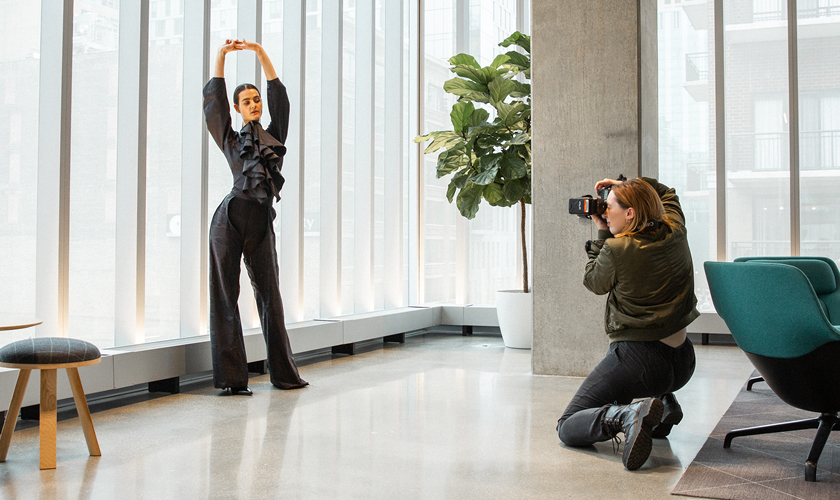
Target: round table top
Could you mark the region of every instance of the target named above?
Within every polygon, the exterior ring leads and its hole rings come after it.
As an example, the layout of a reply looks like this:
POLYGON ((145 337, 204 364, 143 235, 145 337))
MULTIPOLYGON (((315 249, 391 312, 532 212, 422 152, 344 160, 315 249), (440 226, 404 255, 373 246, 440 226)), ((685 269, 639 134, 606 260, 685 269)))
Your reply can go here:
POLYGON ((22 329, 27 328, 41 324, 43 322, 36 318, 30 317, 0 316, 0 331, 22 329))

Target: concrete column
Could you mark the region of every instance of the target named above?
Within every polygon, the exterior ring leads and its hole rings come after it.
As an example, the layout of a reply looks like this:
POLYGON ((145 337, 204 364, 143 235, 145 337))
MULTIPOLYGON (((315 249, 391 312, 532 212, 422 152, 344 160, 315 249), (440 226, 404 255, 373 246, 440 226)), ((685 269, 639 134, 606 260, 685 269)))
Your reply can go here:
POLYGON ((603 327, 606 296, 595 296, 582 285, 586 256, 583 243, 594 236, 595 229, 590 222, 568 214, 568 198, 592 193, 595 182, 605 177, 657 175, 657 8, 655 0, 595 0, 588 2, 558 2, 554 0, 532 0, 533 169, 534 317, 533 368, 534 374, 585 376, 602 358, 609 343, 603 327))

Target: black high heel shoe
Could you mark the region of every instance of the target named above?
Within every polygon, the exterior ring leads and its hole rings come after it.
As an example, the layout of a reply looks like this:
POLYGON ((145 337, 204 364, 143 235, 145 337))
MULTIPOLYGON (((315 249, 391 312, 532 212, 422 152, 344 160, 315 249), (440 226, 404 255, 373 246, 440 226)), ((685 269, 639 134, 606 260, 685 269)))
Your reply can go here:
POLYGON ((238 388, 237 388, 232 387, 227 389, 229 390, 231 395, 252 396, 253 392, 250 388, 246 387, 242 387, 238 388))

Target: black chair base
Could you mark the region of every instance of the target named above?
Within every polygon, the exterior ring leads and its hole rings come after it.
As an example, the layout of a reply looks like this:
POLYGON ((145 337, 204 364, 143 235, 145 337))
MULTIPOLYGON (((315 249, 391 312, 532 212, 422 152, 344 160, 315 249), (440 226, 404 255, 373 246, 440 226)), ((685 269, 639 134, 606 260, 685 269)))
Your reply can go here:
POLYGON ((762 382, 764 382, 764 378, 760 376, 758 377, 754 377, 749 379, 746 389, 747 391, 751 391, 752 387, 755 383, 762 382))
POLYGON ((726 434, 723 447, 730 448, 732 440, 737 437, 809 429, 818 429, 805 464, 805 480, 809 482, 816 482, 817 462, 831 432, 840 430, 840 418, 837 413, 823 413, 820 417, 741 429, 732 430, 726 434))

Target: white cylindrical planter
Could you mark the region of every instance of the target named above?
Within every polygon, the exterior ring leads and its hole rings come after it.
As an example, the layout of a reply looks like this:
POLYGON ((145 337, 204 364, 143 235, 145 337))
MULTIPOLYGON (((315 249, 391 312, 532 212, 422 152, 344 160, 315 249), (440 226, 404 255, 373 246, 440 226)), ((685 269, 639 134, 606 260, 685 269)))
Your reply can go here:
POLYGON ((533 294, 524 292, 520 290, 501 290, 496 292, 496 307, 499 325, 505 346, 510 348, 531 349, 533 338, 533 294))

